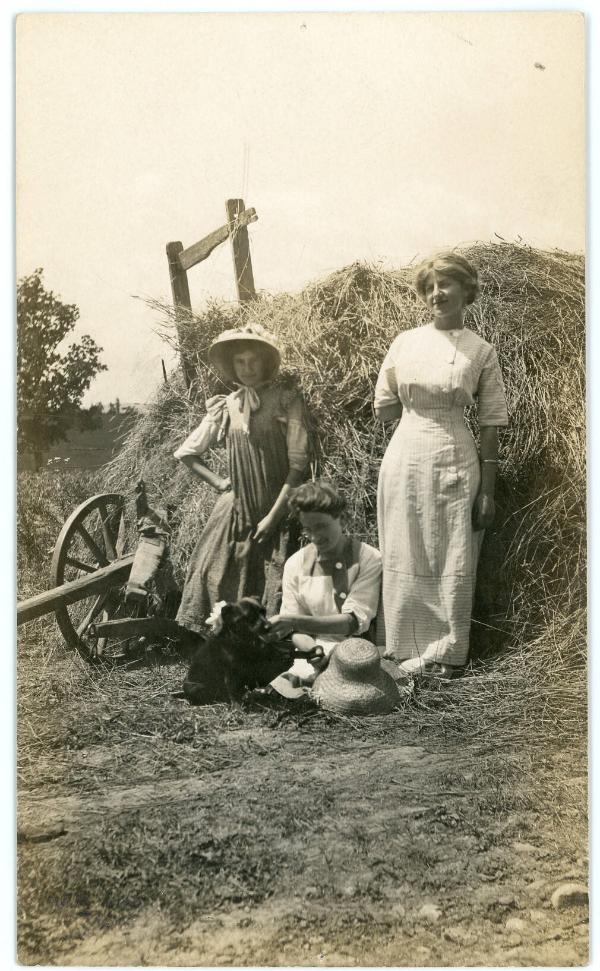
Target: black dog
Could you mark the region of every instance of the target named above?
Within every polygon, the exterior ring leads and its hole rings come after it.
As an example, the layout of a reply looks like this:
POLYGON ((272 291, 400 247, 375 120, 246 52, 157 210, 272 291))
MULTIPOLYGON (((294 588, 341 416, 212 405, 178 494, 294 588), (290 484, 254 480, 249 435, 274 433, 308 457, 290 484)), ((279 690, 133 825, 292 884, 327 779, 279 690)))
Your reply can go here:
POLYGON ((191 704, 198 705, 223 701, 232 703, 240 700, 246 691, 266 686, 277 676, 291 667, 294 659, 294 647, 291 638, 278 639, 273 633, 266 619, 266 610, 255 599, 244 598, 237 603, 228 603, 222 608, 221 617, 222 625, 221 629, 206 636, 200 635, 203 639, 195 650, 183 688, 184 695, 191 704))

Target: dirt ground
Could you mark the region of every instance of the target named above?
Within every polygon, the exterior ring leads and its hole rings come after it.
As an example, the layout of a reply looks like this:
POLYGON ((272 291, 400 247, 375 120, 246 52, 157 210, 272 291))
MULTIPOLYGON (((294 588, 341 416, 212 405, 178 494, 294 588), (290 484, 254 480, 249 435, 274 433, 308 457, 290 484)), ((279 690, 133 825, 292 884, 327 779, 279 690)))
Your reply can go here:
POLYGON ((339 719, 302 702, 252 700, 238 710, 222 705, 196 710, 171 697, 182 681, 182 662, 97 673, 55 647, 48 621, 22 649, 19 679, 19 961, 24 964, 169 966, 574 966, 588 961, 588 913, 581 903, 556 911, 551 894, 564 882, 587 883, 584 762, 568 749, 536 755, 514 746, 500 751, 479 739, 460 742, 444 736, 442 704, 439 730, 422 729, 409 713, 433 691, 453 692, 453 683, 423 688, 392 715, 363 719, 339 719))

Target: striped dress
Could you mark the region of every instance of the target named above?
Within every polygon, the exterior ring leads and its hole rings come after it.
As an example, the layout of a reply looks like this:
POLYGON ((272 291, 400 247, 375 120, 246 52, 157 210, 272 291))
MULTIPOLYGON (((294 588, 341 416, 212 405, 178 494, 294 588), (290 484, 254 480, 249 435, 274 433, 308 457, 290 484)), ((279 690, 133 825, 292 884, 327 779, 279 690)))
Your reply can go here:
POLYGON ((467 661, 472 603, 479 552, 483 533, 472 528, 472 510, 480 484, 480 462, 475 442, 464 420, 464 407, 477 401, 479 426, 506 426, 508 421, 503 383, 495 349, 467 327, 445 332, 430 324, 401 333, 386 354, 376 386, 375 408, 381 408, 402 402, 402 415, 381 464, 378 487, 378 530, 383 563, 382 613, 377 640, 385 645, 385 653, 399 661, 418 656, 449 665, 462 665, 467 661))
POLYGON ((287 516, 283 519, 277 531, 260 546, 252 539, 256 526, 272 508, 291 471, 305 473, 308 462, 308 436, 303 398, 299 392, 287 389, 274 382, 260 386, 257 394, 245 394, 241 391, 208 399, 206 417, 173 454, 178 459, 188 456, 203 457, 208 450, 222 443, 226 448, 231 490, 219 496, 190 558, 177 620, 182 627, 201 632, 209 614, 219 601, 234 602, 245 596, 255 597, 263 603, 271 615, 279 610, 284 561, 298 546, 287 516), (252 398, 252 408, 245 407, 252 398))

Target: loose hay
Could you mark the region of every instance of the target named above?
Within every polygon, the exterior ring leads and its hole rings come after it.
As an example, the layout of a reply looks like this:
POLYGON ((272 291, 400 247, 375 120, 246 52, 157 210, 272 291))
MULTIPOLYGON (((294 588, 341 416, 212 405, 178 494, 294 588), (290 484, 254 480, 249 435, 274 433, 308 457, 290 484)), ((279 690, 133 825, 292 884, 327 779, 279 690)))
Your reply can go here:
MULTIPOLYGON (((511 424, 501 437, 497 524, 485 542, 481 560, 473 640, 474 656, 487 655, 501 646, 516 658, 497 663, 489 677, 502 681, 501 668, 512 664, 516 679, 505 692, 507 698, 521 698, 533 667, 540 672, 539 686, 568 678, 578 685, 579 709, 584 703, 585 611, 585 306, 583 257, 559 251, 540 251, 522 244, 473 244, 463 252, 480 270, 482 297, 468 311, 466 324, 496 346, 505 379, 511 424)), ((313 455, 313 471, 335 480, 348 500, 350 528, 365 540, 376 544, 376 484, 379 465, 394 426, 382 427, 372 412, 374 386, 383 356, 397 332, 423 323, 428 317, 412 286, 413 269, 388 270, 358 262, 308 287, 297 295, 281 294, 241 306, 212 302, 202 314, 180 313, 176 330, 174 308, 154 303, 165 338, 185 352, 197 368, 197 383, 187 392, 177 371, 159 390, 107 471, 107 485, 124 489, 143 476, 153 501, 178 507, 178 524, 173 537, 173 552, 180 580, 193 545, 215 499, 208 488, 195 482, 171 454, 179 442, 202 418, 207 396, 228 390, 207 364, 207 349, 218 332, 250 316, 278 335, 284 351, 285 369, 280 379, 301 384, 320 437, 321 453, 313 455)), ((479 671, 473 694, 464 704, 472 708, 485 691, 485 675, 479 671)), ((222 463, 222 452, 210 457, 215 465, 222 463)), ((468 694, 472 678, 456 694, 468 694)), ((476 434, 476 414, 467 417, 476 434)), ((564 703, 566 719, 574 698, 564 703)))
MULTIPOLYGON (((91 667, 61 647, 50 617, 28 624, 19 652, 19 797, 77 794, 84 802, 112 788, 195 777, 207 780, 209 794, 182 818, 181 806, 157 805, 151 813, 112 814, 96 829, 43 844, 20 845, 20 957, 31 963, 60 959, 74 939, 113 925, 153 904, 183 926, 192 919, 214 920, 215 908, 227 913, 240 900, 259 901, 304 872, 306 857, 293 851, 296 833, 319 833, 321 817, 327 818, 338 755, 364 765, 381 747, 385 755, 415 741, 431 752, 447 752, 447 771, 395 777, 386 760, 386 779, 406 799, 418 802, 421 817, 396 817, 398 873, 403 881, 408 859, 423 888, 453 885, 453 898, 472 913, 474 879, 489 849, 489 866, 499 859, 494 846, 527 834, 525 813, 534 812, 535 829, 578 854, 585 810, 585 451, 584 428, 584 269, 582 257, 507 244, 474 246, 465 251, 481 269, 483 291, 468 324, 497 346, 507 386, 512 426, 502 437, 497 526, 484 543, 473 642, 477 659, 461 680, 419 683, 397 711, 368 719, 334 716, 305 701, 263 700, 235 710, 224 704, 194 709, 170 697, 184 677, 185 664, 172 658, 148 669, 91 667), (477 869, 465 876, 462 865, 435 865, 433 835, 441 826, 445 859, 453 826, 478 840, 477 869), (299 758, 330 774, 313 782, 282 782, 281 769, 299 758), (243 767, 259 765, 269 786, 250 797, 243 767), (237 787, 244 788, 231 828, 226 808, 237 787)), ((58 529, 74 505, 93 492, 111 488, 131 494, 139 477, 146 479, 151 503, 178 509, 172 548, 180 580, 195 539, 215 500, 172 456, 173 450, 202 417, 206 395, 226 390, 205 364, 207 347, 216 334, 249 312, 278 334, 286 350, 286 380, 300 380, 323 438, 319 471, 336 479, 349 501, 351 529, 376 543, 375 489, 379 464, 392 430, 373 420, 373 387, 384 352, 397 332, 426 319, 410 287, 411 271, 385 272, 379 267, 355 264, 295 295, 280 295, 243 308, 213 304, 201 316, 187 315, 180 322, 184 343, 198 367, 198 385, 187 393, 177 372, 159 390, 112 463, 93 484, 71 477, 34 476, 20 480, 18 516, 20 590, 24 596, 46 586, 44 574, 58 529)), ((333 884, 320 887, 347 940, 359 917, 369 925, 390 908, 370 905, 387 885, 399 893, 386 856, 371 883, 360 889, 358 918, 333 884)), ((378 834, 343 818, 343 843, 352 859, 378 866, 378 834)), ((172 308, 155 305, 167 338, 176 343, 172 308)), ((560 853, 550 862, 537 858, 536 877, 568 858, 560 853)), ((521 873, 514 856, 500 857, 521 873)))

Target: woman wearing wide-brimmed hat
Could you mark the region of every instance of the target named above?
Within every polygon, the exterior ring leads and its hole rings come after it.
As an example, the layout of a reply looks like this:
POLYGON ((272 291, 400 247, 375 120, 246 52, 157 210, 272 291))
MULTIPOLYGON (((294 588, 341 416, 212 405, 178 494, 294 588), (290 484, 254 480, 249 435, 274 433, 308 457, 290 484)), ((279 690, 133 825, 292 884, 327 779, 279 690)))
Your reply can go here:
POLYGON ((498 427, 508 424, 506 401, 496 352, 492 345, 464 325, 465 309, 479 294, 478 272, 463 255, 450 251, 424 262, 416 274, 416 291, 432 314, 431 323, 399 333, 383 361, 375 392, 374 411, 382 421, 401 419, 388 446, 381 466, 378 489, 379 543, 383 558, 383 608, 386 654, 399 661, 406 672, 451 676, 464 665, 468 655, 473 591, 483 530, 494 520, 494 494, 498 456, 498 427), (479 426, 479 449, 464 420, 464 408, 476 402, 479 426))
POLYGON ((218 395, 208 400, 206 417, 173 454, 204 481, 221 493, 191 556, 177 619, 187 629, 200 631, 215 604, 221 601, 236 601, 245 595, 261 599, 269 612, 277 610, 284 561, 292 551, 287 523, 287 495, 290 489, 305 480, 308 463, 308 433, 303 400, 300 393, 275 380, 282 359, 276 339, 257 323, 221 333, 209 350, 209 359, 226 383, 238 387, 228 395, 218 395), (203 459, 205 452, 222 442, 227 449, 228 476, 223 478, 208 468, 203 459))

